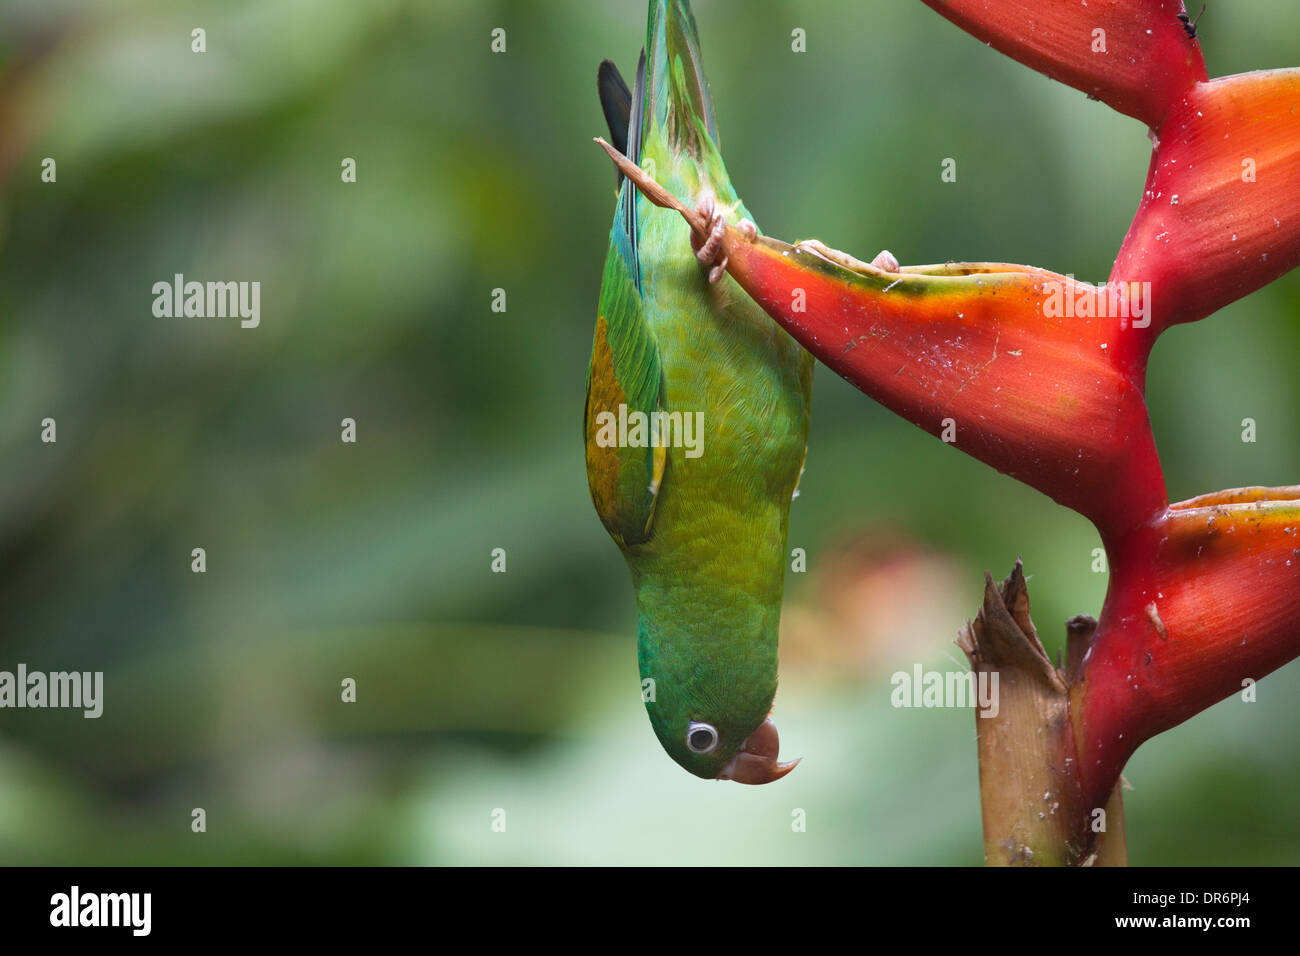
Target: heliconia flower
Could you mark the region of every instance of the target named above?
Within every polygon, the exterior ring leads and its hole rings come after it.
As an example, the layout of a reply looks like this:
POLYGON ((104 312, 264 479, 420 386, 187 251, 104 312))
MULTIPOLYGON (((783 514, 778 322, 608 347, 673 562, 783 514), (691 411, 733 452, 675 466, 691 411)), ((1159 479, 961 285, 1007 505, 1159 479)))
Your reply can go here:
POLYGON ((1143 199, 1112 272, 1112 281, 1145 281, 1155 290, 1153 336, 1171 324, 1200 319, 1271 281, 1300 264, 1300 70, 1288 69, 1231 76, 1195 85, 1180 98, 1159 127, 1143 199))
POLYGON ((1300 485, 1280 488, 1249 488, 1203 496, 1170 506, 1162 515, 1111 550, 1111 586, 1095 635, 1071 685, 1071 704, 1079 769, 1087 807, 1102 807, 1128 757, 1143 742, 1248 686, 1300 654, 1300 485))
MULTIPOLYGON (((891 273, 813 242, 794 246, 728 226, 719 239, 720 260, 739 285, 803 346, 855 386, 907 420, 1092 519, 1108 543, 1163 511, 1167 500, 1142 388, 1148 342, 1150 296, 1142 287, 1094 286, 1045 270, 1007 264, 969 263, 907 267, 891 273)), ((703 217, 671 196, 641 170, 606 145, 619 167, 653 202, 679 210, 700 238, 709 232, 703 217)))
POLYGON ((1204 60, 1192 27, 1178 16, 1187 12, 1180 0, 932 0, 922 1, 959 27, 1013 59, 1104 102, 1116 110, 1156 127, 1174 102, 1195 83, 1206 79, 1204 60))

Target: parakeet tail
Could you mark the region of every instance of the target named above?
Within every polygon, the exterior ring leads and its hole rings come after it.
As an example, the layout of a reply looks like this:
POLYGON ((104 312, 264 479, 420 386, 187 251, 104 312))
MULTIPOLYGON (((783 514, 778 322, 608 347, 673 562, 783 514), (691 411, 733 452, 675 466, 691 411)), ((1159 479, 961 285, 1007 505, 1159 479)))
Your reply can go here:
POLYGON ((695 21, 688 0, 651 0, 647 26, 644 116, 648 122, 667 128, 669 140, 694 151, 703 134, 717 148, 718 138, 711 96, 705 75, 695 21))

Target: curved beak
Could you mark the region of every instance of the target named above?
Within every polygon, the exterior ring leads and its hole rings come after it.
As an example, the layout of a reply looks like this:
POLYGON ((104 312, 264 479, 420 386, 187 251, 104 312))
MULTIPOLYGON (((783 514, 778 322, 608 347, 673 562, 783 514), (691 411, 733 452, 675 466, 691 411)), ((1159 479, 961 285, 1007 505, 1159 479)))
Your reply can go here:
POLYGON ((769 783, 781 778, 795 768, 799 760, 783 763, 776 761, 779 750, 779 734, 773 722, 769 716, 746 740, 735 756, 719 774, 717 779, 734 781, 745 784, 755 785, 769 783))

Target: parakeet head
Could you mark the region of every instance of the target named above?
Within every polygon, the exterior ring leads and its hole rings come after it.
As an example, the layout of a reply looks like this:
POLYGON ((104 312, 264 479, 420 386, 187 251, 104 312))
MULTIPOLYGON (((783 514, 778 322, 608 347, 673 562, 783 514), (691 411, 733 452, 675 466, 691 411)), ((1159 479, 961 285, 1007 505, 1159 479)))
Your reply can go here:
MULTIPOLYGON (((770 715, 776 688, 775 641, 763 639, 762 628, 777 626, 773 617, 759 606, 748 607, 749 597, 737 594, 738 614, 728 615, 731 620, 711 621, 720 640, 701 639, 662 633, 661 627, 677 628, 682 620, 692 620, 658 606, 647 613, 644 594, 638 645, 642 697, 653 728, 665 751, 682 767, 698 777, 761 785, 782 778, 799 762, 778 762, 779 736, 770 715), (756 632, 750 641, 745 633, 723 634, 746 621, 756 632)), ((717 600, 714 595, 682 593, 682 597, 717 600)), ((664 597, 651 587, 651 601, 664 597)))

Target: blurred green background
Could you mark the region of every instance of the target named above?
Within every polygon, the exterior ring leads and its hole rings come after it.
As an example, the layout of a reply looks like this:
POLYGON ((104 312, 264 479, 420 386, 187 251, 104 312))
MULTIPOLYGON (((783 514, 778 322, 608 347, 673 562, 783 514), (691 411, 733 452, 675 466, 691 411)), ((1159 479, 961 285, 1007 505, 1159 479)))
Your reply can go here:
MULTIPOLYGON (((784 754, 806 759, 781 785, 748 788, 693 779, 660 752, 639 700, 632 587, 589 502, 578 426, 601 267, 612 213, 612 169, 590 138, 604 132, 594 72, 607 55, 632 75, 645 26, 642 0, 366 0, 0 1, 0 668, 105 670, 105 713, 0 710, 0 863, 776 863, 979 864, 982 846, 971 713, 890 707, 893 670, 959 667, 954 632, 978 607, 984 568, 1001 577, 1024 558, 1040 632, 1054 651, 1072 614, 1098 612, 1107 581, 1091 569, 1097 537, 1087 522, 887 413, 823 369, 818 371, 807 473, 792 512, 791 546, 807 549, 809 572, 789 575, 777 710, 784 754), (153 318, 151 286, 174 275, 262 282, 261 323, 153 318), (340 442, 341 418, 356 418, 357 444, 340 442), (42 158, 57 159, 57 184, 39 181, 42 158), (42 418, 57 419, 58 443, 40 442, 42 418), (490 573, 491 549, 506 548, 508 572, 490 573), (191 548, 206 548, 208 572, 190 572, 191 548), (358 182, 340 182, 342 158, 357 159, 358 182), (343 677, 358 682, 357 703, 339 701, 343 677), (207 53, 190 52, 192 28, 207 30, 207 53), (194 807, 207 810, 207 833, 190 831, 194 807), (507 290, 507 312, 490 311, 494 288, 507 290), (495 27, 506 29, 506 53, 488 48, 495 27), (507 810, 506 833, 491 831, 494 809, 507 810), (791 832, 794 809, 806 811, 807 832, 791 832)), ((867 258, 887 246, 905 263, 1006 259, 1103 280, 1141 194, 1150 146, 1142 126, 993 52, 914 0, 696 0, 696 12, 729 168, 738 190, 769 235, 818 238, 867 258), (957 159, 957 183, 939 182, 943 158, 957 159), (790 52, 793 28, 807 30, 807 53, 790 52)), ((1133 863, 1300 863, 1300 670, 1294 664, 1260 682, 1258 703, 1224 702, 1142 748, 1126 770, 1129 847, 1133 863)), ((1294 273, 1203 323, 1174 330, 1157 347, 1149 378, 1152 413, 1174 500, 1229 486, 1300 482, 1300 276, 1294 273), (1258 421, 1258 443, 1242 444, 1242 418, 1258 421)), ((1211 75, 1300 64, 1294 0, 1215 3, 1201 29, 1211 75)))

